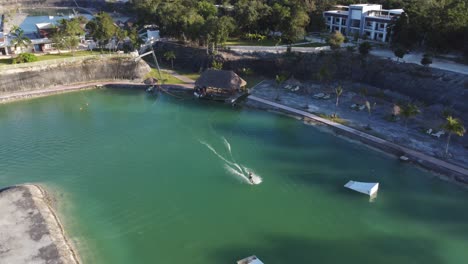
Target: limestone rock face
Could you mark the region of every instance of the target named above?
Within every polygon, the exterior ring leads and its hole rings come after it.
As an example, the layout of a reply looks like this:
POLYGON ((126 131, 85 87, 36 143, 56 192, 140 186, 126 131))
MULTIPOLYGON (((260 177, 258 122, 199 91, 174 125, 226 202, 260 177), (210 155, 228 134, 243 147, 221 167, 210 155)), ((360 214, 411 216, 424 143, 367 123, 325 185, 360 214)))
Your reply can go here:
POLYGON ((120 79, 131 80, 141 80, 151 70, 148 64, 142 60, 135 62, 131 57, 97 57, 95 58, 85 58, 81 60, 78 57, 76 61, 70 62, 66 62, 48 65, 37 65, 30 67, 26 67, 6 69, 2 70, 0 76, 0 94, 5 93, 34 90, 61 85, 65 85, 80 82, 88 82, 98 80, 116 80, 120 79))

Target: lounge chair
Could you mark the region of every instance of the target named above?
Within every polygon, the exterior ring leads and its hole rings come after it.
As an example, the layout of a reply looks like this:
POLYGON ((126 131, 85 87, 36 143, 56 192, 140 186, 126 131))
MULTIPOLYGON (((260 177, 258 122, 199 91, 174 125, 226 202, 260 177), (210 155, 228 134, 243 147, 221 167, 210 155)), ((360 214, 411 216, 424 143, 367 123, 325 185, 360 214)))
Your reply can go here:
POLYGON ((314 93, 313 98, 317 99, 321 99, 326 95, 323 93, 317 93, 319 94, 315 94, 314 93))
POLYGON ((442 130, 436 133, 430 134, 435 137, 440 138, 440 136, 444 135, 445 133, 446 132, 442 130))

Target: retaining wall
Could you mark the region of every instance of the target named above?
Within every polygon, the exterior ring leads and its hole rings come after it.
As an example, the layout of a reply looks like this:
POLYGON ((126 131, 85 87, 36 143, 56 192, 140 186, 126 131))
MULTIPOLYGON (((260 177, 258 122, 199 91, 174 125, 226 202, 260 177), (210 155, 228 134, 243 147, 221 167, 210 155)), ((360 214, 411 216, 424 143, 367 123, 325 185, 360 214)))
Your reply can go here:
POLYGON ((34 66, 25 66, 18 68, 5 69, 0 72, 0 95, 9 93, 36 90, 61 85, 68 85, 73 83, 88 82, 99 80, 116 80, 120 79, 131 80, 143 79, 148 72, 152 69, 142 60, 135 62, 133 58, 127 57, 98 57, 77 58, 72 61, 65 60, 62 62, 59 60, 52 64, 44 62, 43 64, 31 64, 34 66))

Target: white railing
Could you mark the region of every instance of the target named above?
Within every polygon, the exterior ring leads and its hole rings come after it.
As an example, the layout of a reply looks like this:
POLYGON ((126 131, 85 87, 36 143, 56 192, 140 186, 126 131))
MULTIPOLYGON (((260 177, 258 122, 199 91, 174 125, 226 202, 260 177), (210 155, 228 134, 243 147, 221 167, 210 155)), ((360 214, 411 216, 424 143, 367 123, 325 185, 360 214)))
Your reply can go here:
POLYGON ((99 55, 94 55, 78 56, 66 58, 53 59, 41 61, 26 63, 12 64, 0 65, 0 72, 6 70, 32 67, 45 66, 60 64, 65 63, 70 63, 74 62, 83 61, 87 59, 96 59, 114 57, 131 57, 131 55, 127 54, 97 54, 99 55))

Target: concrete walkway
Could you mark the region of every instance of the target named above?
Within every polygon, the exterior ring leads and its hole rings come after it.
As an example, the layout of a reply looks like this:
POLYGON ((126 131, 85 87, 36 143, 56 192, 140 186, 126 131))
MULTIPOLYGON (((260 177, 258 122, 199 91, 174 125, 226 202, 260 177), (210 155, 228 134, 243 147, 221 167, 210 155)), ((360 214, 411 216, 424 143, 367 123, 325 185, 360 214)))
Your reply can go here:
POLYGON ((62 225, 49 204, 46 194, 39 186, 33 185, 21 185, 0 189, 0 206, 1 210, 0 219, 0 263, 29 263, 46 264, 50 263, 77 264, 80 262, 76 253, 67 239, 64 232, 62 225))
POLYGON ((325 124, 333 128, 337 131, 347 135, 362 142, 394 154, 400 155, 404 155, 410 158, 410 160, 416 162, 422 166, 431 170, 451 176, 455 176, 454 180, 461 182, 468 183, 468 170, 459 166, 447 162, 422 153, 396 144, 374 136, 367 134, 363 132, 343 125, 301 110, 290 107, 255 96, 250 95, 248 99, 258 102, 295 114, 312 119, 313 120, 320 123, 325 124))

